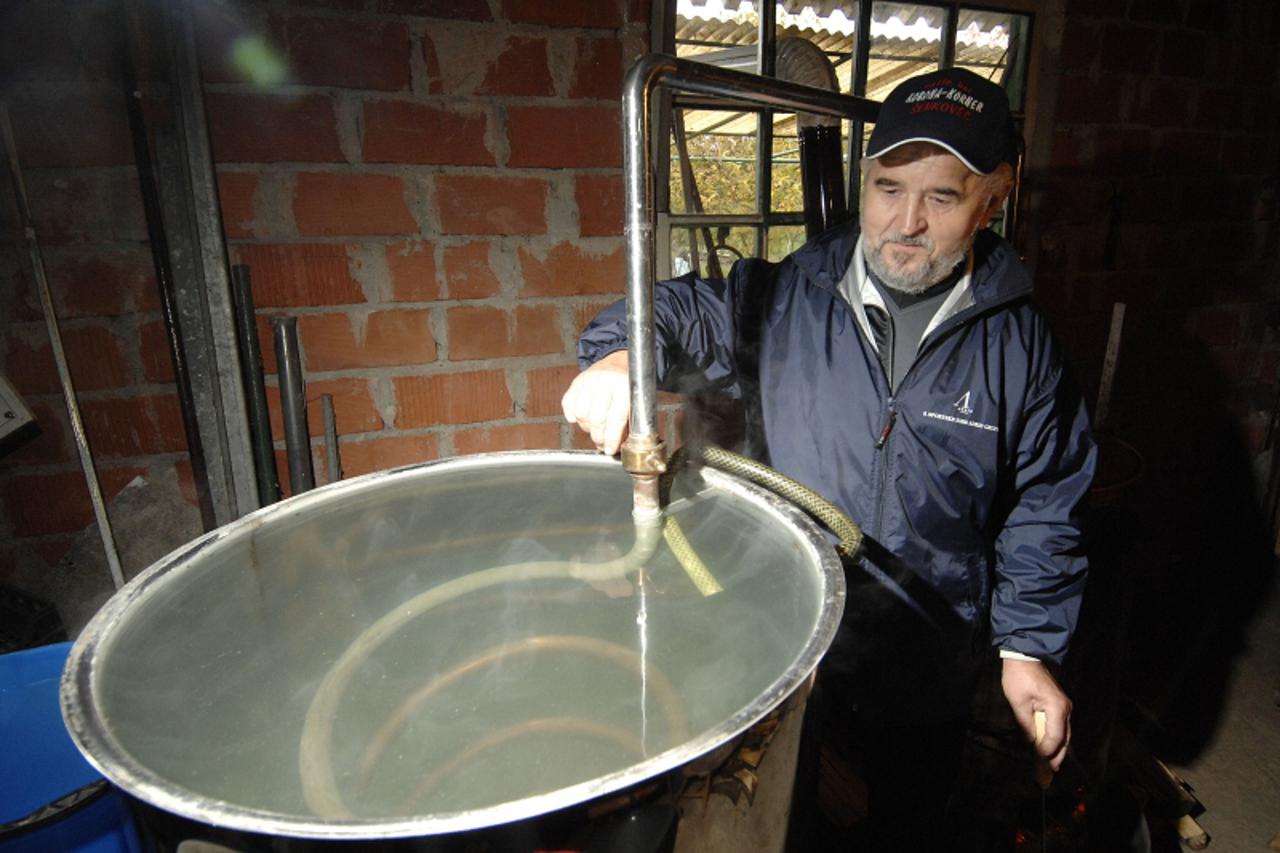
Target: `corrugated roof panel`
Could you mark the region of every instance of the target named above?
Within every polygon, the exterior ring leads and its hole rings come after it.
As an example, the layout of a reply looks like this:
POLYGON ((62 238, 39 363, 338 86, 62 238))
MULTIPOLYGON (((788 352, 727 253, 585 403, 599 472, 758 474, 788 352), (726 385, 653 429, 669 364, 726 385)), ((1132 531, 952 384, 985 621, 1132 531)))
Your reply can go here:
MULTIPOLYGON (((867 84, 867 96, 880 101, 903 79, 938 67, 947 9, 918 3, 877 2, 873 8, 872 52, 867 84)), ((713 61, 707 54, 721 48, 751 46, 757 42, 758 4, 747 0, 679 0, 676 37, 679 55, 713 61)), ((793 36, 807 39, 825 51, 834 63, 841 91, 851 91, 853 31, 843 32, 843 22, 856 19, 857 3, 839 0, 780 0, 778 38, 793 36)), ((962 9, 957 36, 956 63, 998 76, 1008 57, 1012 13, 962 9)), ((722 111, 688 110, 685 122, 691 135, 702 132, 754 134, 756 120, 754 114, 733 114, 722 111)), ((793 132, 794 120, 788 116, 774 122, 778 132, 793 132)))
MULTIPOLYGON (((731 30, 740 28, 752 31, 748 41, 741 35, 731 36, 733 44, 755 42, 754 29, 758 23, 757 4, 747 0, 679 0, 676 40, 710 41, 730 35, 731 30)), ((936 6, 908 3, 877 2, 873 7, 872 38, 893 41, 941 41, 948 10, 936 6)), ((779 32, 823 34, 827 37, 852 36, 857 4, 833 0, 779 0, 779 32)), ((982 47, 1007 48, 1010 14, 1000 12, 964 9, 958 38, 960 42, 982 47)))

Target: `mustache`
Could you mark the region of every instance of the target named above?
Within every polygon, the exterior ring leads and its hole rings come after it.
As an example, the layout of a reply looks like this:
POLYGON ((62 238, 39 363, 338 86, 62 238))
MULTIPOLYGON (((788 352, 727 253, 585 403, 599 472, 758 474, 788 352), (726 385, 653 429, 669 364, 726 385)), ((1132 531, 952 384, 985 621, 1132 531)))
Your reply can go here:
POLYGON ((882 237, 877 246, 877 250, 881 249, 888 243, 892 242, 904 245, 921 247, 931 251, 934 249, 933 241, 926 235, 921 234, 917 235, 908 235, 901 233, 891 233, 882 237))

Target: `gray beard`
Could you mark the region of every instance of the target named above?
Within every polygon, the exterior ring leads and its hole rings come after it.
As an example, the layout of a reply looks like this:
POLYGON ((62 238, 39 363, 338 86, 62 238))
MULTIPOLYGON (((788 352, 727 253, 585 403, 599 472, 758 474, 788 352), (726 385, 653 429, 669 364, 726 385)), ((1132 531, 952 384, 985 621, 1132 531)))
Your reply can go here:
POLYGON ((930 252, 933 248, 932 240, 925 236, 909 237, 902 235, 890 235, 877 246, 871 246, 864 254, 868 266, 877 279, 886 286, 898 292, 914 295, 924 292, 946 278, 966 257, 977 234, 971 236, 954 252, 934 258, 914 272, 901 273, 890 268, 881 255, 881 248, 890 241, 923 247, 930 252))

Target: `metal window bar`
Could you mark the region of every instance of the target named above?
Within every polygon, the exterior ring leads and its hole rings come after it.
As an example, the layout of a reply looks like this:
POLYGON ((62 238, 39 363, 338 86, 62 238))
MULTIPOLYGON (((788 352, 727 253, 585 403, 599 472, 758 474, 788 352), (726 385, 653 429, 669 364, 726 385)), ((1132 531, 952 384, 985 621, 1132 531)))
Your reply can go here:
MULTIPOLYGON (((757 115, 757 135, 756 198, 757 210, 767 214, 772 209, 772 184, 773 112, 765 108, 757 115)), ((760 76, 771 79, 776 77, 776 4, 770 0, 760 4, 758 46, 758 72, 760 76)), ((768 228, 767 223, 755 231, 755 257, 767 256, 768 228)))
POLYGON ((949 68, 955 65, 956 44, 958 21, 958 7, 943 8, 943 33, 939 66, 943 68, 949 68))
MULTIPOLYGON (((865 98, 870 62, 870 32, 872 21, 872 3, 867 0, 859 0, 857 24, 855 30, 852 60, 852 95, 865 98)), ((850 215, 856 219, 860 214, 861 186, 861 162, 864 151, 863 142, 865 131, 865 122, 856 118, 849 121, 848 146, 848 169, 846 194, 850 215)))

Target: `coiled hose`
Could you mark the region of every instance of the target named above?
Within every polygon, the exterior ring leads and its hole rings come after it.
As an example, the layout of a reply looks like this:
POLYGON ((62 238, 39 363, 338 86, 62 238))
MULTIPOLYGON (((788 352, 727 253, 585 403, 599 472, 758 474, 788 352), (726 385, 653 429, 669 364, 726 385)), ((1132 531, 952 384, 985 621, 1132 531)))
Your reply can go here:
MULTIPOLYGON (((594 581, 624 576, 643 567, 657 548, 657 524, 636 521, 636 542, 629 553, 613 560, 584 565, 553 561, 535 561, 487 569, 454 579, 426 591, 400 605, 361 633, 324 676, 305 717, 299 752, 299 766, 305 800, 317 815, 328 818, 348 818, 353 816, 341 792, 329 749, 339 705, 359 667, 378 647, 408 623, 450 600, 488 587, 553 577, 570 577, 594 581)), ((754 460, 721 448, 683 446, 673 454, 659 482, 660 503, 665 507, 676 474, 693 460, 754 482, 797 506, 827 526, 839 539, 837 551, 850 559, 856 555, 862 542, 861 529, 846 514, 807 487, 754 460)), ((705 597, 723 590, 686 538, 677 521, 667 513, 660 532, 689 577, 705 597)), ((401 725, 401 714, 396 712, 376 737, 362 761, 365 778, 381 753, 390 734, 401 725)), ((576 648, 586 642, 589 653, 615 657, 618 653, 596 640, 556 637, 558 643, 576 648)), ((405 703, 410 709, 439 687, 430 683, 405 703)), ((500 659, 514 650, 503 648, 494 653, 500 659)), ((660 687, 665 682, 660 673, 651 676, 660 687)), ((567 725, 562 721, 539 721, 543 724, 567 725)), ((427 779, 432 784, 439 779, 434 774, 427 779)), ((486 661, 493 655, 488 653, 477 660, 486 661)), ((447 672, 445 681, 455 676, 447 672)))
POLYGON ((636 522, 636 542, 628 553, 615 559, 593 564, 576 564, 558 560, 534 561, 486 569, 458 577, 425 591, 398 606, 365 629, 334 663, 322 679, 304 720, 299 751, 299 768, 304 797, 316 815, 331 819, 354 817, 340 790, 331 755, 331 741, 340 703, 356 673, 375 650, 407 624, 436 608, 461 596, 492 587, 552 578, 575 578, 590 582, 622 577, 644 566, 657 548, 659 532, 657 524, 636 522))

